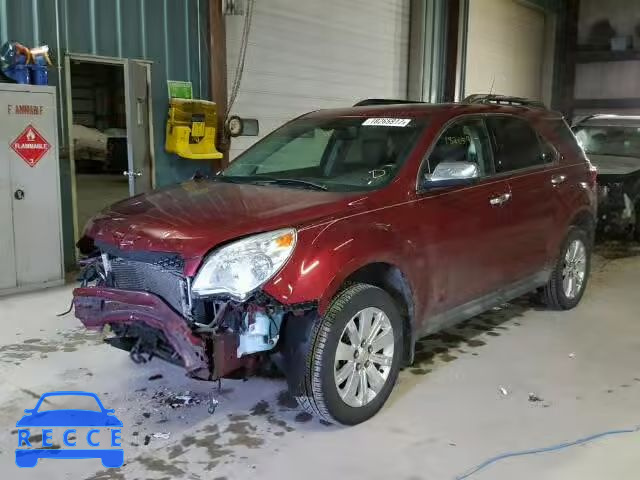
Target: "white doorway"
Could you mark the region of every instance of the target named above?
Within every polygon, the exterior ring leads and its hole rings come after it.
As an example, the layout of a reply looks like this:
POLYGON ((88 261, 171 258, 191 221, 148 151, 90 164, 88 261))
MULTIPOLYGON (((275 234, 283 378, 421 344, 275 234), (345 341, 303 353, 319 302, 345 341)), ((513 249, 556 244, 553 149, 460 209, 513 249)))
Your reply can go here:
POLYGON ((69 54, 64 61, 67 74, 66 89, 67 120, 69 128, 69 148, 75 241, 79 239, 88 220, 97 213, 112 203, 153 188, 154 169, 152 124, 150 102, 151 66, 149 62, 133 60, 69 54))

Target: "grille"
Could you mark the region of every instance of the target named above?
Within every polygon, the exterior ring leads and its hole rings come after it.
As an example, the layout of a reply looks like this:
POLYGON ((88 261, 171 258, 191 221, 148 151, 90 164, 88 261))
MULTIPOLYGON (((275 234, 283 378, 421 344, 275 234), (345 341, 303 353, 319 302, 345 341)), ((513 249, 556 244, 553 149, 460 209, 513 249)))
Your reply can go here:
POLYGON ((166 267, 161 264, 144 262, 117 257, 110 260, 111 266, 113 287, 127 290, 144 291, 155 294, 163 299, 179 313, 186 314, 188 310, 188 304, 186 296, 186 281, 177 268, 166 267))

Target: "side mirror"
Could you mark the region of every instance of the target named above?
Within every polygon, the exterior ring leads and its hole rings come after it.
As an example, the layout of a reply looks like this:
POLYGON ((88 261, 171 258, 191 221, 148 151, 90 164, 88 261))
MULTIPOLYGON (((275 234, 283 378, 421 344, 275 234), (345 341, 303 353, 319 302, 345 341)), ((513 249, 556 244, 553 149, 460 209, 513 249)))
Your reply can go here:
POLYGON ((466 185, 473 183, 475 179, 480 176, 478 164, 471 162, 453 162, 443 161, 436 166, 432 174, 426 174, 424 187, 440 187, 466 185))

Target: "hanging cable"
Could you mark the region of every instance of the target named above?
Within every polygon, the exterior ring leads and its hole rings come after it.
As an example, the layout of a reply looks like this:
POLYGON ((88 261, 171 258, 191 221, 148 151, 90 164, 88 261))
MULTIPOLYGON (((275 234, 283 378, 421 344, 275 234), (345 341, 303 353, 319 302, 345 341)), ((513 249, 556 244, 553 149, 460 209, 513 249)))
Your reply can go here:
POLYGON ((228 117, 234 104, 238 94, 243 74, 244 67, 249 36, 251 27, 254 5, 254 0, 247 0, 247 9, 245 15, 241 41, 235 73, 234 80, 232 84, 230 96, 225 114, 225 119, 228 117))

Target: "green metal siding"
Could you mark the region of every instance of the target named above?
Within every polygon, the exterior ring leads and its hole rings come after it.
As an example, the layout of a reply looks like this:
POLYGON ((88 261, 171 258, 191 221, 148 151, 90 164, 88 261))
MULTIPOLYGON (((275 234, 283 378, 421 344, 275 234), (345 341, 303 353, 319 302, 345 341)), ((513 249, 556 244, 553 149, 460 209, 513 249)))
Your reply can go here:
MULTIPOLYGON (((192 81, 195 97, 208 98, 209 49, 207 39, 207 0, 0 0, 0 42, 18 41, 26 45, 49 44, 56 66, 50 70, 50 84, 57 86, 65 83, 64 54, 69 53, 150 60, 152 64, 151 100, 153 111, 154 144, 157 186, 163 186, 188 178, 198 169, 208 171, 209 163, 180 159, 164 152, 164 144, 167 103, 167 79, 192 81)), ((73 234, 71 210, 70 173, 68 158, 61 158, 65 245, 65 258, 73 259, 73 234)), ((62 152, 68 144, 65 90, 58 88, 60 144, 62 152)))

